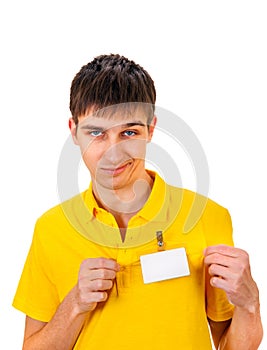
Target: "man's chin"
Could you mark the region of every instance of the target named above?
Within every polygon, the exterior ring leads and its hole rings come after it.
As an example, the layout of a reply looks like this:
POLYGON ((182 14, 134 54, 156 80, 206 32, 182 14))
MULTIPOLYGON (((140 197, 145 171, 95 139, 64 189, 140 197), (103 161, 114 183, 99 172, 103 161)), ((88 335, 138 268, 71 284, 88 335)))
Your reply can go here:
POLYGON ((123 180, 118 176, 106 176, 104 177, 98 178, 94 180, 96 188, 96 189, 98 192, 102 190, 108 190, 113 191, 118 190, 126 186, 125 181, 121 181, 123 180))

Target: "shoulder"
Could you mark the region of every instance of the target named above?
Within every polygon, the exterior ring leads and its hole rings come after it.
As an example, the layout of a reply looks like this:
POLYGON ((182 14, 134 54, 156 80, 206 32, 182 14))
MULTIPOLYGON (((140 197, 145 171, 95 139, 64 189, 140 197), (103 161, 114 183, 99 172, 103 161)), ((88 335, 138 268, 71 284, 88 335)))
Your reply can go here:
POLYGON ((170 199, 171 203, 176 203, 174 202, 180 201, 181 205, 181 208, 188 211, 194 207, 202 212, 202 219, 209 219, 210 217, 219 216, 229 215, 228 210, 223 206, 211 199, 207 196, 203 195, 188 189, 176 187, 167 184, 170 195, 170 199))
POLYGON ((187 189, 179 188, 167 185, 169 186, 171 206, 178 202, 179 204, 179 212, 178 214, 185 224, 185 231, 188 232, 197 225, 201 226, 208 242, 216 243, 216 241, 220 242, 224 241, 227 244, 232 244, 232 221, 228 209, 208 197, 187 189))
POLYGON ((59 232, 63 229, 69 229, 72 227, 72 223, 77 214, 81 212, 82 208, 88 212, 86 208, 85 202, 84 198, 85 198, 86 191, 85 191, 67 200, 52 207, 46 211, 36 220, 35 231, 41 234, 41 232, 45 232, 46 236, 50 232, 59 232))

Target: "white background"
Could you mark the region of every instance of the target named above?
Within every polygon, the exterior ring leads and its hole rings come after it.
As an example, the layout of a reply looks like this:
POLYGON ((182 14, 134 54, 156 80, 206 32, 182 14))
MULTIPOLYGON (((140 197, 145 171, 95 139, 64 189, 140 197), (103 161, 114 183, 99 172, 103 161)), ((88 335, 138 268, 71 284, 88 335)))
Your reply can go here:
MULTIPOLYGON (((58 203, 57 186, 57 163, 63 145, 69 134, 67 121, 70 115, 68 109, 70 84, 73 77, 83 64, 104 53, 120 53, 144 66, 154 79, 157 89, 157 104, 177 114, 194 130, 205 150, 209 165, 211 179, 209 196, 230 210, 232 216, 236 245, 248 251, 251 257, 252 272, 260 290, 263 322, 266 329, 267 284, 265 271, 266 267, 266 155, 267 143, 266 138, 267 54, 266 50, 267 28, 265 1, 169 1, 106 1, 13 1, 1 2, 0 15, 1 55, 0 76, 1 92, 1 236, 0 251, 1 263, 0 316, 1 344, 9 344, 4 347, 10 350, 20 350, 25 316, 12 308, 11 304, 30 243, 36 218, 49 208, 58 203)), ((186 187, 193 188, 192 175, 184 173, 182 181, 186 187)), ((267 349, 266 338, 259 349, 267 349)))

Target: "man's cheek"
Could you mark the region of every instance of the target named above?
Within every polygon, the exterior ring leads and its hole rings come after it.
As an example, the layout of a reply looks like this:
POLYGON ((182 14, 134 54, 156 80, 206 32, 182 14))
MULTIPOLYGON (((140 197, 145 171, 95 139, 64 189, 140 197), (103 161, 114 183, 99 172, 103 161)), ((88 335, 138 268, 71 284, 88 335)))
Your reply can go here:
POLYGON ((125 141, 124 147, 125 153, 127 153, 131 158, 144 160, 145 159, 146 151, 146 140, 141 139, 139 140, 133 140, 125 141))

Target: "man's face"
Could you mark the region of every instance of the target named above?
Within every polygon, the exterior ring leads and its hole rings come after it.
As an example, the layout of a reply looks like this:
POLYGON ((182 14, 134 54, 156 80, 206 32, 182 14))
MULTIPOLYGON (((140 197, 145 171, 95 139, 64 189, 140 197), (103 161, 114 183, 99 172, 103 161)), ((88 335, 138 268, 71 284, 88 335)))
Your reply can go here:
POLYGON ((97 117, 92 114, 80 118, 77 126, 71 118, 71 130, 74 142, 80 146, 83 159, 90 172, 94 187, 100 185, 107 189, 117 190, 131 186, 132 187, 137 180, 144 177, 145 169, 145 162, 146 144, 151 140, 156 121, 156 117, 154 117, 150 125, 147 125, 147 117, 145 113, 137 109, 134 112, 123 114, 123 111, 118 111, 109 116, 109 113, 104 113, 102 117, 97 117))

